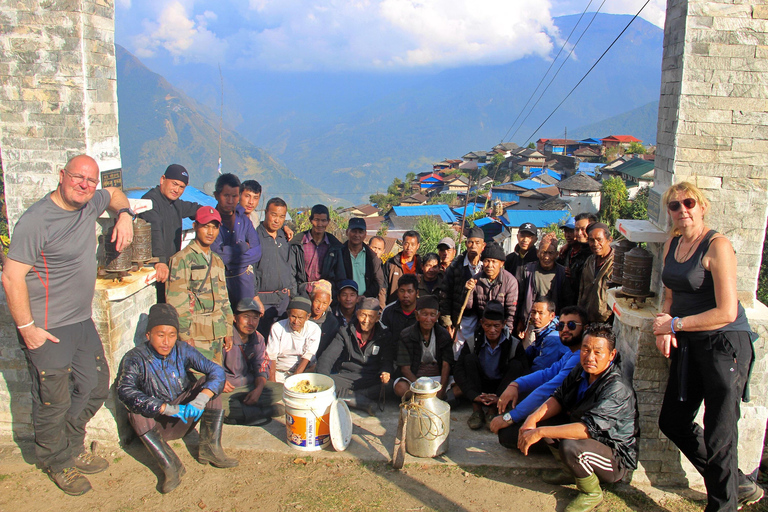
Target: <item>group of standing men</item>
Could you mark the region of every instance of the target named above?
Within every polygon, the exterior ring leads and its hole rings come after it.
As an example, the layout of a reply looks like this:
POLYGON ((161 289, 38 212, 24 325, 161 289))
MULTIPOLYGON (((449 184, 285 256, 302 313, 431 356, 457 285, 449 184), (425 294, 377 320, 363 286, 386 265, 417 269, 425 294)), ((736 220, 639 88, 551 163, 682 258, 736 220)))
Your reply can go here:
MULTIPOLYGON (((412 380, 426 375, 442 383, 441 396, 464 395, 473 402, 472 429, 491 419, 499 403, 516 402, 507 395, 517 377, 550 367, 572 351, 554 335, 560 348, 554 349, 551 334, 557 330, 556 314, 576 316, 578 325, 607 321, 611 314, 604 300, 612 265, 610 230, 592 215, 581 215, 563 229, 567 243, 560 251, 557 237, 546 234, 536 248, 537 230, 530 222, 519 227, 517 248, 508 256, 477 227, 468 231, 465 251, 457 256, 453 238, 441 239, 437 254, 419 255, 420 234, 410 230, 403 235, 403 250, 382 263, 383 239, 374 236, 367 245, 365 219, 350 218, 344 244, 327 231, 331 215, 325 205, 314 205, 310 215, 311 229, 295 234, 285 225, 287 203, 276 196, 267 202, 262 218, 256 211, 262 190, 257 181, 241 181, 233 174, 220 175, 215 187, 216 208, 180 200, 190 178, 184 166, 169 165, 157 186, 146 194, 154 208, 140 215, 151 224, 159 303, 150 310, 145 344, 126 353, 117 394, 129 410, 131 425, 165 472, 164 493, 178 486, 185 469, 165 441, 183 435, 200 421, 200 460, 224 468, 238 464, 221 451, 221 425, 227 415, 237 422, 251 423, 255 416, 278 414, 279 384, 286 376, 315 368, 335 378, 338 394, 353 406, 373 413, 374 398, 390 384, 399 397, 406 394, 412 380), (194 218, 195 239, 182 249, 182 218, 194 218), (577 302, 587 310, 573 311, 577 302)), ((108 396, 109 372, 101 343, 90 316, 96 273, 94 220, 108 208, 118 217, 112 236, 118 251, 132 243, 134 214, 120 189, 97 189, 100 169, 92 158, 82 155, 72 158, 60 172, 58 188, 32 206, 17 223, 2 280, 32 378, 33 412, 37 454, 42 467, 62 490, 75 496, 91 489, 85 475, 105 470, 108 461, 84 449, 85 426, 108 396)))

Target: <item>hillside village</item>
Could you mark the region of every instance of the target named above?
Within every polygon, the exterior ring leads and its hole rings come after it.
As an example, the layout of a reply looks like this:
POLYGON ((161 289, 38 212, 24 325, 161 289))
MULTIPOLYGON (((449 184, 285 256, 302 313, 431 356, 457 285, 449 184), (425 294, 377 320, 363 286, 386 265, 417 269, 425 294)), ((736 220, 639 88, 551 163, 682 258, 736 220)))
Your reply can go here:
MULTIPOLYGON (((583 212, 601 213, 601 202, 606 180, 618 177, 625 186, 628 200, 647 201, 647 196, 640 192, 653 186, 655 146, 642 146, 642 141, 630 135, 611 135, 601 139, 592 138, 581 140, 543 138, 524 148, 510 142, 498 144, 488 150, 477 150, 466 153, 461 158, 447 159, 434 163, 431 168, 418 173, 409 173, 404 180, 395 179, 385 194, 370 195, 371 202, 338 210, 342 218, 361 217, 366 219, 368 236, 383 235, 386 241, 386 252, 396 253, 398 244, 404 232, 411 229, 424 217, 432 218, 456 231, 460 229, 464 216, 485 231, 487 239, 495 238, 509 252, 513 251, 517 229, 523 222, 530 222, 540 228, 564 223, 567 219, 583 212)), ((635 208, 642 214, 646 208, 635 208)))

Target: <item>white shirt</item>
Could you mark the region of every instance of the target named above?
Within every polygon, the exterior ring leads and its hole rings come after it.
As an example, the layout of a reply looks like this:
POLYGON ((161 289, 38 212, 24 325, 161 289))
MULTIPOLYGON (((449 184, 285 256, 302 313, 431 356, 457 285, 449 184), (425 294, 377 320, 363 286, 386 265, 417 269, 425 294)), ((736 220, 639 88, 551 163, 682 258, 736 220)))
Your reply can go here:
POLYGON ((298 332, 291 331, 289 320, 285 319, 273 324, 268 338, 266 350, 268 358, 275 363, 276 370, 284 372, 289 371, 295 367, 301 359, 312 360, 318 349, 321 337, 321 328, 311 320, 306 321, 302 331, 298 332))

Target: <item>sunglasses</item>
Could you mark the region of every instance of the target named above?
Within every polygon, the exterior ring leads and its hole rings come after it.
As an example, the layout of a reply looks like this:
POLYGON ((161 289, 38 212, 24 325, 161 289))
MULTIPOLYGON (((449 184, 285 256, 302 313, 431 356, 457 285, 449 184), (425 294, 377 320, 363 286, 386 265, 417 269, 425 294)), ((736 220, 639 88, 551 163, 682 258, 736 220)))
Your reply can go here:
POLYGON ((570 321, 566 322, 561 321, 557 323, 556 330, 558 331, 562 331, 566 327, 571 331, 575 330, 577 326, 581 326, 583 324, 574 321, 570 321))
POLYGON ((693 209, 697 203, 694 198, 687 198, 680 201, 669 201, 668 206, 669 211, 675 212, 679 210, 682 204, 689 210, 693 209))

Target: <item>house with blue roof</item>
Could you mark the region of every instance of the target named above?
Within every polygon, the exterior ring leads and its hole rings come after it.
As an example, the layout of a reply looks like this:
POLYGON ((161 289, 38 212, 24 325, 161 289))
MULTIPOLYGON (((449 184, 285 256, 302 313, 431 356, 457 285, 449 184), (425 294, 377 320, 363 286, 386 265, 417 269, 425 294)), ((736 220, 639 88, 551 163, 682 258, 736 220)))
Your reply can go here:
POLYGON ((395 206, 387 213, 386 217, 393 217, 391 216, 403 217, 436 216, 440 218, 443 222, 452 224, 457 222, 457 218, 450 206, 443 204, 436 204, 432 205, 404 206, 395 206))
POLYGON ((501 245, 507 253, 512 252, 517 242, 516 236, 519 226, 527 222, 533 223, 540 230, 553 224, 560 225, 566 222, 571 215, 569 210, 508 210, 499 219, 505 228, 501 235, 504 239, 501 245))

